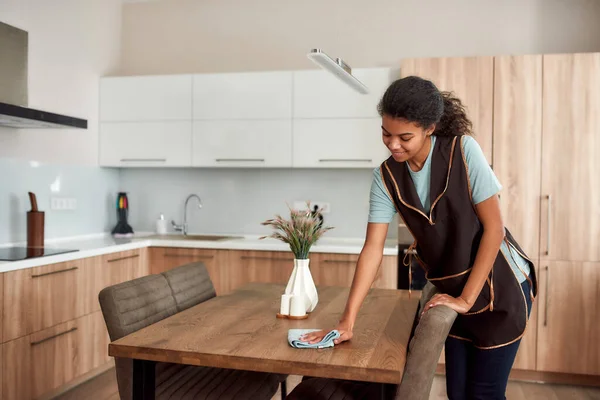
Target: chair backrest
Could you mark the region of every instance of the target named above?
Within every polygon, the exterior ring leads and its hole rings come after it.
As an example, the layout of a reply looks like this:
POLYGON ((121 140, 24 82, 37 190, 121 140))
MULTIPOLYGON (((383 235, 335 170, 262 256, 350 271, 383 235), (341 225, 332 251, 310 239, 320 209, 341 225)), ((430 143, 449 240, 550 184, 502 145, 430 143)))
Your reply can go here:
MULTIPOLYGON (((166 278, 161 274, 142 277, 105 288, 99 293, 99 301, 104 318, 111 341, 117 340, 136 331, 175 314, 177 310, 175 299, 166 278)), ((132 359, 115 358, 116 375, 121 400, 131 400, 132 392, 132 359)))
MULTIPOLYGON (((161 274, 150 275, 104 288, 99 295, 99 301, 104 318, 111 341, 117 340, 136 331, 209 299, 215 296, 215 291, 205 266, 201 263, 192 263, 168 271, 161 274)), ((116 372, 120 398, 124 400, 129 400, 132 395, 132 363, 130 359, 115 358, 116 372)))
POLYGON ((419 310, 417 314, 418 323, 410 342, 403 377, 396 394, 396 400, 428 400, 429 398, 435 372, 442 349, 451 328, 457 316, 455 311, 445 306, 437 306, 429 310, 419 319, 420 313, 424 306, 437 292, 435 288, 431 283, 427 283, 422 292, 419 310))
POLYGON ((178 267, 162 273, 166 279, 170 287, 175 300, 178 312, 182 311, 212 298, 216 296, 216 292, 205 265, 201 262, 197 262, 178 267))

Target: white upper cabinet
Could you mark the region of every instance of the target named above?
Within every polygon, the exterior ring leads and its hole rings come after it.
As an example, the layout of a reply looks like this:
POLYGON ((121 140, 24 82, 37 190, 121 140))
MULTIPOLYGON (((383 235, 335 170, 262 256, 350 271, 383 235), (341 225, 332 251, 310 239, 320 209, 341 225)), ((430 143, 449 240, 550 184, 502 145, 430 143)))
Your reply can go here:
POLYGON ((367 69, 352 69, 352 74, 369 88, 369 94, 360 94, 327 71, 317 70, 295 71, 293 75, 293 118, 378 118, 377 106, 381 98, 391 82, 399 78, 399 70, 387 68, 371 68, 367 69))
POLYGON ((290 119, 292 115, 292 72, 250 72, 242 73, 202 74, 193 76, 193 120, 227 120, 250 119, 290 119))
POLYGON ((291 120, 287 120, 269 120, 253 121, 249 120, 237 121, 194 121, 193 130, 193 165, 205 167, 292 167, 292 145, 291 120))
POLYGON ((300 168, 373 168, 378 166, 391 155, 382 141, 381 124, 381 118, 374 118, 348 119, 309 119, 293 120, 293 166, 300 168))
POLYGON ((166 121, 164 122, 104 122, 100 124, 100 140, 99 163, 103 166, 139 167, 174 167, 191 166, 192 121, 166 121))
POLYGON ((192 112, 192 75, 167 75, 165 76, 149 76, 105 77, 100 80, 100 121, 106 122, 143 121, 160 121, 191 120, 192 112))

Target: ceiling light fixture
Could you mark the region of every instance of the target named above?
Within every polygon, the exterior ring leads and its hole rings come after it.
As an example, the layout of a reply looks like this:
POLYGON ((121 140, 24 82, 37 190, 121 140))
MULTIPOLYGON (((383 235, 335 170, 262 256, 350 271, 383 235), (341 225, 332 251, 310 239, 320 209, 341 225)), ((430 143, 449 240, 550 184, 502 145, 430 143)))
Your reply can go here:
POLYGON ((332 73, 341 80, 360 93, 364 94, 368 94, 369 92, 368 88, 352 74, 351 67, 340 58, 336 58, 335 60, 319 49, 313 49, 306 55, 310 60, 324 69, 332 73))

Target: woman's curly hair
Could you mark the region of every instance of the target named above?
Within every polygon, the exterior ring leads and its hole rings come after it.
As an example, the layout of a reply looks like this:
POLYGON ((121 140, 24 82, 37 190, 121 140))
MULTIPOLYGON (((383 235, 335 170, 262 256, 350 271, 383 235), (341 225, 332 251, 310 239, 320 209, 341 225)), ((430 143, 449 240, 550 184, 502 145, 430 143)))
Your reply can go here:
POLYGON ((441 92, 431 81, 415 76, 408 76, 392 83, 387 89, 378 105, 378 111, 381 116, 386 115, 390 117, 402 119, 413 122, 426 129, 436 123, 436 127, 433 134, 439 136, 451 136, 472 135, 472 123, 467 117, 465 108, 461 101, 450 92, 441 92))

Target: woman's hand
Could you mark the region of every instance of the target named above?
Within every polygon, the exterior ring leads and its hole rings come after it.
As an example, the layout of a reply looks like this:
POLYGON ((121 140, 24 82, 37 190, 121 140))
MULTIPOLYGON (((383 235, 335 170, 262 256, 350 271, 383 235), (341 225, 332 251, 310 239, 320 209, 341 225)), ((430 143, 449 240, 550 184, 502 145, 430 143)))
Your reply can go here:
MULTIPOLYGON (((353 335, 352 328, 352 324, 344 322, 340 322, 335 329, 339 332, 340 336, 339 338, 334 340, 334 344, 338 344, 351 339, 353 335)), ((331 330, 323 330, 319 331, 313 332, 300 336, 300 340, 312 344, 320 342, 323 338, 331 330)))
POLYGON ((436 306, 440 305, 444 305, 452 309, 458 313, 463 314, 469 311, 472 306, 465 300, 461 297, 456 298, 446 294, 436 294, 425 306, 423 311, 421 315, 430 309, 436 306))

